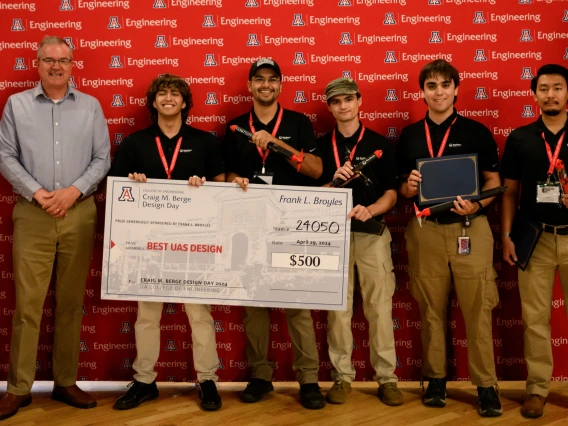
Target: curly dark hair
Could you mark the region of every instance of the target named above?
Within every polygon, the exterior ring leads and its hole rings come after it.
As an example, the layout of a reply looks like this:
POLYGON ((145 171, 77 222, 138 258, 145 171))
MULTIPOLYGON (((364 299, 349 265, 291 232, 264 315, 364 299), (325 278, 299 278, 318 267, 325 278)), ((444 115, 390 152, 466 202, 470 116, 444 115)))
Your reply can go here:
POLYGON ((169 88, 179 91, 186 105, 181 111, 182 118, 183 122, 186 122, 189 112, 193 105, 191 92, 189 86, 183 78, 170 74, 164 74, 153 80, 146 93, 147 102, 147 106, 150 112, 150 115, 153 122, 157 122, 158 118, 158 110, 153 106, 157 93, 161 90, 169 88))

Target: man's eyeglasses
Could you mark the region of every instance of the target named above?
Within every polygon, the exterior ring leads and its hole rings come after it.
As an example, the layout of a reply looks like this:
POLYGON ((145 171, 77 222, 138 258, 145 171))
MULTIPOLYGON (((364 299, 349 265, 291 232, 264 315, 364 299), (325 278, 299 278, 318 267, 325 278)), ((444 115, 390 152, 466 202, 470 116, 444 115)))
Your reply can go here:
POLYGON ((56 59, 50 58, 43 58, 42 60, 44 63, 49 65, 52 66, 56 63, 59 63, 59 65, 64 66, 70 65, 69 64, 73 61, 67 58, 56 59))

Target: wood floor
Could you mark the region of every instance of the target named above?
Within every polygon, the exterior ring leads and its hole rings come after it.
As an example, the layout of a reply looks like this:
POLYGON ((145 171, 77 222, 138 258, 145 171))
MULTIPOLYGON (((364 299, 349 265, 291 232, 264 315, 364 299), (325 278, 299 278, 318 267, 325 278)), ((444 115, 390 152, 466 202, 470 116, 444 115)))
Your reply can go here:
MULTIPOLYGON (((448 386, 449 394, 447 408, 441 409, 424 407, 421 402, 421 390, 417 382, 402 382, 398 385, 403 391, 405 402, 401 407, 386 407, 376 397, 377 384, 368 382, 356 382, 347 404, 341 405, 327 405, 324 409, 312 411, 302 408, 298 402, 298 383, 277 383, 274 391, 257 404, 242 404, 237 396, 245 383, 221 383, 219 391, 223 399, 223 408, 216 412, 205 412, 199 408, 197 390, 193 384, 159 383, 160 399, 148 402, 133 410, 119 411, 111 409, 114 402, 126 389, 126 382, 80 382, 81 387, 97 398, 99 407, 88 410, 78 410, 50 399, 52 382, 36 382, 33 391, 33 401, 31 405, 21 409, 17 415, 1 422, 1 426, 15 425, 30 426, 129 425, 159 425, 163 426, 186 425, 260 426, 271 425, 285 426, 289 425, 338 426, 363 425, 445 425, 460 426, 473 424, 484 425, 517 425, 521 424, 540 425, 568 425, 568 382, 553 382, 544 415, 538 420, 525 419, 520 414, 520 408, 525 394, 524 382, 503 382, 500 386, 504 414, 497 418, 482 418, 477 415, 476 390, 469 382, 451 382, 448 386)), ((320 383, 325 392, 331 383, 320 383)), ((0 382, 0 389, 5 389, 5 382, 0 382)))

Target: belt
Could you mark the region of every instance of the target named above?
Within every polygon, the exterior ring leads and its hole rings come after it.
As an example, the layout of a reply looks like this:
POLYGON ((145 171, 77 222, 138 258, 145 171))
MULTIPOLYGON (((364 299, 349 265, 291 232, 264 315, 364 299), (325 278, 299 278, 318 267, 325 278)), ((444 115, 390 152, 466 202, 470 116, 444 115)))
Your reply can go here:
POLYGON ((555 235, 568 235, 568 225, 555 226, 542 223, 544 232, 551 233, 555 235))
MULTIPOLYGON (((82 198, 78 198, 70 208, 72 208, 85 201, 92 198, 93 197, 92 193, 91 195, 82 198)), ((42 208, 42 207, 35 199, 31 199, 33 200, 29 203, 37 207, 42 208)), ((27 201, 25 198, 21 197, 19 197, 23 200, 27 201)))
MULTIPOLYGON (((465 220, 465 216, 455 215, 456 216, 452 216, 440 218, 434 217, 435 218, 428 217, 426 218, 438 224, 444 225, 458 223, 463 223, 465 220)), ((476 213, 468 215, 468 219, 471 221, 477 217, 482 215, 476 212, 476 213)))

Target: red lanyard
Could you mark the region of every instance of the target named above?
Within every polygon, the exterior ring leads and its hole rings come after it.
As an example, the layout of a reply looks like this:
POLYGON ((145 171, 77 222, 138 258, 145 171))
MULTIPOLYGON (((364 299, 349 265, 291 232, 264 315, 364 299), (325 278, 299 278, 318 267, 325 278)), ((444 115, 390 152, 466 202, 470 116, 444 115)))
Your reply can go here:
POLYGON ((548 176, 552 175, 557 160, 560 152, 566 131, 565 130, 560 137, 557 143, 556 150, 555 148, 554 156, 552 156, 552 152, 550 146, 546 140, 545 134, 546 133, 542 132, 542 137, 544 141, 546 147, 548 158, 550 162, 550 166, 548 170, 548 176))
POLYGON ((167 175, 168 179, 171 179, 171 175, 174 169, 181 146, 182 141, 182 137, 179 138, 172 158, 171 164, 168 167, 168 165, 162 146, 159 136, 155 136, 156 143, 158 150, 160 156, 164 167, 164 169, 167 175))
MULTIPOLYGON (((335 160, 338 169, 339 168, 341 167, 341 163, 339 158, 336 139, 336 132, 335 127, 332 134, 332 143, 335 160)), ((358 143, 362 140, 365 130, 365 128, 363 124, 357 141, 350 154, 349 159, 350 163, 353 160, 358 143)))
MULTIPOLYGON (((283 112, 283 108, 280 108, 276 123, 271 134, 275 138, 282 120, 283 112)), ((262 159, 263 165, 263 167, 266 163, 266 160, 268 156, 270 151, 268 150, 263 151, 261 148, 257 147, 257 150, 262 159)), ((249 118, 249 125, 251 132, 255 133, 256 131, 253 124, 253 115, 251 111, 249 118)))
MULTIPOLYGON (((451 128, 457 119, 457 115, 448 128, 443 139, 437 155, 437 157, 441 157, 445 148, 450 132, 451 128)), ((431 158, 435 157, 434 156, 431 137, 428 125, 425 118, 424 124, 427 142, 428 147, 431 158)))

